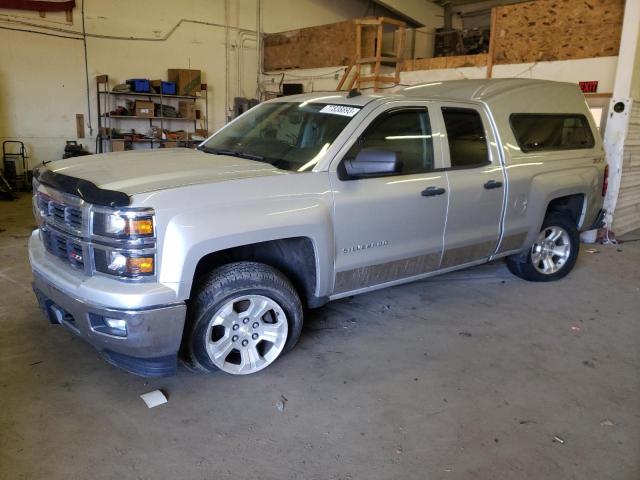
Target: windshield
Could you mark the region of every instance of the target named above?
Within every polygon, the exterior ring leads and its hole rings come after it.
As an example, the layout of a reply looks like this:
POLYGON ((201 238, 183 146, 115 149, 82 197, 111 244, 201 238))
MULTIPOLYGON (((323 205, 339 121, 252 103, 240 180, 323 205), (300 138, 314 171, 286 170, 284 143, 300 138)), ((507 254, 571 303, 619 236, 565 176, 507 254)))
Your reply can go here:
POLYGON ((226 155, 232 155, 267 162, 281 169, 300 172, 310 170, 320 159, 338 135, 359 111, 361 107, 315 103, 285 102, 287 103, 269 103, 256 106, 232 124, 218 133, 201 147, 205 152, 226 155))

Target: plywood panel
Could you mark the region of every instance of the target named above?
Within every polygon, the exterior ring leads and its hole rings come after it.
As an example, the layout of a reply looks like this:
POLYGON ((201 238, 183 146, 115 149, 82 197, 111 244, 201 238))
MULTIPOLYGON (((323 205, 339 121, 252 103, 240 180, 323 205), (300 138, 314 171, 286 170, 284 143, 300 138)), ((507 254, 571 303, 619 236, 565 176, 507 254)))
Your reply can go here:
POLYGON ((439 57, 411 60, 406 60, 403 64, 403 71, 431 70, 438 69, 470 67, 479 67, 487 65, 487 54, 478 54, 476 55, 439 57))
POLYGON ((624 0, 537 0, 518 4, 495 7, 497 18, 496 31, 491 33, 495 36, 495 64, 506 64, 575 59, 618 55, 624 8, 624 0))
MULTIPOLYGON (((496 26, 492 35, 495 45, 495 64, 513 64, 612 56, 618 55, 625 0, 536 0, 529 2, 495 7, 496 26)), ((266 70, 275 70, 299 68, 317 68, 349 65, 355 57, 355 25, 352 20, 337 23, 273 34, 265 35, 264 60, 266 70)), ((408 71, 487 66, 487 54, 411 60, 404 61, 403 70, 408 71)), ((375 29, 367 29, 363 37, 363 57, 369 56, 373 51, 375 39, 375 29)))
MULTIPOLYGON (((317 68, 348 65, 352 63, 355 57, 356 49, 356 27, 353 20, 279 33, 265 35, 264 42, 264 68, 268 71, 297 68, 317 68)), ((374 29, 366 28, 363 32, 363 57, 373 56, 375 34, 374 29)))

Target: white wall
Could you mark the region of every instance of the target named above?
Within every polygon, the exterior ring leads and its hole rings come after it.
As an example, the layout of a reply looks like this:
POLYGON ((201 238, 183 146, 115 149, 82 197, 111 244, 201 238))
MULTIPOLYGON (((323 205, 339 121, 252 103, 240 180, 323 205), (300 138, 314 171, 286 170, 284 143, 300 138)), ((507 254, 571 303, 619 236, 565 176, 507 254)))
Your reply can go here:
MULTIPOLYGON (((36 12, 0 10, 0 27, 26 29, 73 38, 64 38, 0 29, 0 139, 15 138, 26 142, 32 165, 44 160, 60 158, 66 140, 76 140, 75 114, 85 114, 87 137, 92 126, 94 137, 97 132, 95 76, 108 73, 112 84, 122 83, 129 78, 166 78, 168 68, 192 68, 202 70, 202 82, 209 84, 209 127, 214 130, 225 122, 225 106, 235 95, 255 96, 257 65, 255 34, 256 24, 256 0, 191 0, 179 2, 160 1, 86 0, 84 5, 87 40, 87 60, 90 91, 91 118, 88 113, 84 55, 80 7, 73 11, 73 24, 66 23, 64 13, 48 13, 43 20, 36 12), (229 87, 226 93, 225 24, 231 25, 230 38, 229 87), (237 81, 239 71, 243 72, 241 83, 237 81), (239 47, 244 38, 244 49, 239 47)), ((144 133, 149 127, 148 121, 120 123, 123 128, 134 128, 144 133)), ((94 138, 85 138, 79 141, 94 150, 94 138)), ((170 128, 179 129, 185 125, 176 122, 170 128)))
MULTIPOLYGON (((97 133, 95 89, 95 75, 108 74, 113 84, 137 77, 166 79, 167 68, 192 68, 202 70, 202 81, 209 85, 209 129, 214 130, 225 124, 226 106, 231 106, 235 96, 255 97, 256 93, 257 63, 255 35, 258 0, 183 0, 179 2, 166 0, 84 0, 87 41, 87 60, 90 88, 91 118, 88 113, 81 15, 82 0, 78 0, 72 23, 66 23, 64 13, 47 13, 44 19, 35 12, 0 9, 0 140, 16 138, 26 142, 32 166, 44 160, 61 158, 65 140, 76 140, 75 114, 85 114, 87 138, 90 124, 93 128, 93 137, 97 133), (65 38, 8 30, 6 28, 29 30, 69 37, 65 38), (230 26, 227 70, 224 25, 230 26)), ((368 14, 376 15, 384 13, 383 7, 372 7, 368 0, 263 0, 263 29, 268 33, 340 21, 368 14)), ((128 121, 126 127, 146 131, 149 123, 128 121)), ((93 151, 94 137, 78 140, 93 151)))
POLYGON ((31 154, 42 154, 42 159, 51 158, 60 158, 65 140, 76 139, 75 113, 86 113, 86 96, 84 72, 84 59, 80 41, 49 37, 36 37, 32 34, 0 30, 0 141, 13 138, 24 141, 31 154))

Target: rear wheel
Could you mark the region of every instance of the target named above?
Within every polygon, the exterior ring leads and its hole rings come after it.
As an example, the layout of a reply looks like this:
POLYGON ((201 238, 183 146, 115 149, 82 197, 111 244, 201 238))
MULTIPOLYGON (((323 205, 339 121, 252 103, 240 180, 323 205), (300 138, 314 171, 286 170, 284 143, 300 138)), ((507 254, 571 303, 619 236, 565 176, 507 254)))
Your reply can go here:
POLYGON ((573 221, 569 216, 559 212, 550 212, 545 219, 541 230, 533 245, 528 252, 507 257, 507 264, 510 271, 520 278, 531 281, 553 281, 564 277, 571 271, 577 259, 579 248, 579 233, 573 221))
POLYGON ((218 369, 230 374, 251 374, 266 368, 282 354, 293 347, 299 338, 303 320, 302 305, 294 288, 282 273, 266 265, 253 262, 239 262, 226 265, 215 270, 199 289, 189 315, 188 354, 193 365, 204 371, 212 371, 218 369))

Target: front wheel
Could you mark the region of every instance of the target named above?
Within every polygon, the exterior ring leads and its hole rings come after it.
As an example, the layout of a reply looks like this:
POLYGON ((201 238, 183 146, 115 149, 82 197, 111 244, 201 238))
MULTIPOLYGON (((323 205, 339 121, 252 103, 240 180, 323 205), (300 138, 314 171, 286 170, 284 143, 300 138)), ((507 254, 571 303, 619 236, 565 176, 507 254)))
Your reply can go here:
POLYGON ((271 364, 282 354, 294 346, 300 335, 303 319, 302 305, 294 288, 283 274, 269 266, 253 262, 236 262, 217 268, 201 286, 190 309, 188 321, 189 329, 187 340, 188 354, 193 365, 203 371, 221 370, 229 374, 244 375, 258 372, 271 364))
POLYGON ((575 265, 578 255, 580 242, 578 230, 570 217, 559 212, 554 212, 547 215, 543 223, 541 231, 528 252, 514 255, 507 257, 507 264, 510 271, 517 276, 526 280, 543 282, 557 280, 567 275, 575 265))

